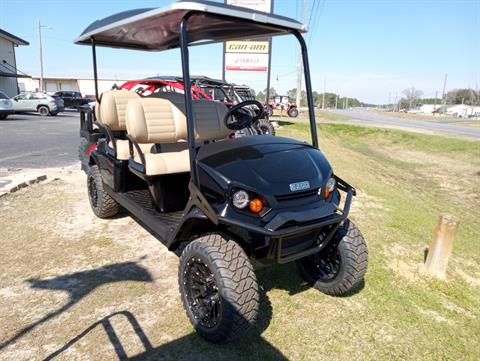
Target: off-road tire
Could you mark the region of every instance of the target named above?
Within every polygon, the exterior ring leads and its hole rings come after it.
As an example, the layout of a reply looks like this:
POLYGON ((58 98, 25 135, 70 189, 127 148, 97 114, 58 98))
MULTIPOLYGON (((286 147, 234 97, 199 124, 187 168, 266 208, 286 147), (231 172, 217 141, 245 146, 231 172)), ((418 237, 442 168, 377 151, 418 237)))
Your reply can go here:
POLYGON ((268 105, 265 105, 264 107, 264 111, 267 116, 269 117, 273 116, 273 110, 272 106, 268 105))
POLYGON ((291 108, 288 112, 288 116, 294 118, 296 118, 299 114, 298 108, 291 108))
POLYGON ((183 305, 190 320, 199 335, 211 342, 220 343, 228 342, 245 334, 256 321, 259 307, 259 294, 257 280, 252 266, 245 252, 235 241, 226 239, 220 235, 212 233, 198 238, 187 245, 180 256, 178 279, 183 305), (194 311, 189 302, 187 286, 189 265, 197 260, 206 266, 213 276, 218 299, 220 303, 220 315, 215 326, 209 328, 202 325, 202 321, 195 317, 194 311))
POLYGON ((87 176, 87 186, 89 199, 92 210, 95 215, 100 218, 109 218, 115 216, 119 212, 120 208, 119 204, 104 190, 104 186, 99 169, 97 165, 94 165, 89 168, 87 176), (96 198, 94 193, 92 192, 96 191, 96 198))
POLYGON ((50 114, 50 110, 49 110, 48 106, 42 105, 37 108, 38 113, 42 116, 48 116, 50 114))
MULTIPOLYGON (((326 294, 336 296, 343 296, 354 290, 363 282, 368 263, 368 252, 366 243, 361 233, 354 223, 347 219, 337 230, 331 242, 338 243, 337 249, 340 261, 339 264, 339 269, 333 279, 325 280, 319 278, 317 274, 311 271, 311 261, 315 255, 300 259, 296 262, 301 276, 316 289, 326 294)), ((321 252, 329 251, 327 250, 321 252)))
POLYGON ((256 126, 260 132, 260 134, 269 135, 275 136, 275 129, 271 122, 266 119, 259 119, 257 122, 256 126))

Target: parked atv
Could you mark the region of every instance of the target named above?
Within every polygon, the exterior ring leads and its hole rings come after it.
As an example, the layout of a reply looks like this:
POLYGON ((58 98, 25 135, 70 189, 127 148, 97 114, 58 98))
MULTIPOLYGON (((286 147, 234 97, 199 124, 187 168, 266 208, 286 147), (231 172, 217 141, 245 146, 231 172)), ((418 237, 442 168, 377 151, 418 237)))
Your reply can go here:
POLYGON ((298 108, 297 106, 290 97, 283 95, 278 95, 270 97, 270 101, 266 106, 266 111, 269 116, 272 116, 274 110, 280 110, 281 114, 284 112, 290 117, 296 118, 299 114, 298 108))
MULTIPOLYGON (((367 246, 359 230, 348 218, 355 189, 335 174, 326 158, 319 149, 306 44, 302 35, 307 27, 293 19, 209 1, 176 2, 160 9, 142 9, 120 13, 93 23, 75 41, 92 47, 95 84, 97 80, 97 48, 101 46, 138 50, 159 51, 180 48, 185 89, 183 93, 161 92, 145 97, 126 89, 96 93, 95 114, 87 110, 81 114, 81 135, 96 143, 88 158, 87 183, 89 201, 94 214, 101 218, 114 217, 122 208, 131 213, 135 219, 170 250, 180 256, 178 274, 180 295, 187 315, 199 335, 212 342, 225 342, 244 335, 258 318, 259 292, 255 269, 273 264, 296 262, 301 275, 317 289, 331 295, 343 295, 355 289, 363 280, 367 267, 367 246), (253 100, 243 101, 229 108, 224 103, 208 100, 192 101, 189 50, 191 44, 222 42, 227 39, 266 37, 292 34, 300 42, 304 67, 312 144, 288 138, 261 135, 230 140, 235 131, 252 125, 263 111, 263 105, 253 100)), ((160 313, 161 304, 155 306, 160 313)))

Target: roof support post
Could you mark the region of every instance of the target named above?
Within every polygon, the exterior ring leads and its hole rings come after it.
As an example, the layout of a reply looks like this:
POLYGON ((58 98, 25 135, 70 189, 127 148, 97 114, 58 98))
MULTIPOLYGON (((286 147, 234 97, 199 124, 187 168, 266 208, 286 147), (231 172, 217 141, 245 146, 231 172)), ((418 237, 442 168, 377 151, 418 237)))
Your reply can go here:
POLYGON ((89 39, 91 39, 92 52, 93 62, 94 80, 95 94, 96 101, 99 102, 98 85, 97 63, 96 54, 96 45, 94 37, 93 36, 89 39))
POLYGON ((188 140, 190 161, 191 181, 198 187, 199 185, 196 166, 195 165, 196 152, 195 139, 195 123, 191 92, 191 82, 189 70, 189 60, 188 39, 187 26, 189 18, 195 13, 193 12, 188 12, 183 18, 180 25, 180 46, 181 54, 184 89, 185 107, 186 111, 188 140))
POLYGON ((301 47, 305 80, 307 100, 308 102, 308 106, 310 125, 311 130, 312 144, 315 148, 319 148, 316 124, 314 110, 314 105, 310 73, 308 55, 307 46, 303 36, 300 32, 294 30, 293 34, 299 42, 301 47))

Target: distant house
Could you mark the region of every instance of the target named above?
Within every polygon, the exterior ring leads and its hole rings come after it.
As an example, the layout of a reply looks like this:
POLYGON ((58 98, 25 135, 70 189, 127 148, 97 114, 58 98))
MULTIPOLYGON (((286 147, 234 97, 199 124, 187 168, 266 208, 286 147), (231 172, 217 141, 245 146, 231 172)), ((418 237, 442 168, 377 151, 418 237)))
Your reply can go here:
POLYGON ((18 71, 16 63, 15 48, 22 45, 29 45, 28 42, 4 30, 0 29, 0 91, 2 91, 12 98, 19 93, 18 82, 18 78, 26 77, 30 76, 18 71))
POLYGON ((434 113, 443 114, 450 116, 466 118, 471 117, 480 117, 480 106, 474 106, 463 104, 454 104, 452 105, 443 105, 437 108, 434 113))

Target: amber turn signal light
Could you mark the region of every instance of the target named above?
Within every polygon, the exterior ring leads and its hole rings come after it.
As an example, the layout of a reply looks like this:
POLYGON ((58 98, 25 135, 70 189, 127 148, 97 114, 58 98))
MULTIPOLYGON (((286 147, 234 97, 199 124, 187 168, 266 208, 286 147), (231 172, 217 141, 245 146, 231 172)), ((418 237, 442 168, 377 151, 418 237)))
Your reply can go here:
POLYGON ((263 207, 263 204, 261 200, 257 198, 250 200, 249 207, 250 211, 254 213, 258 213, 262 211, 263 207))

